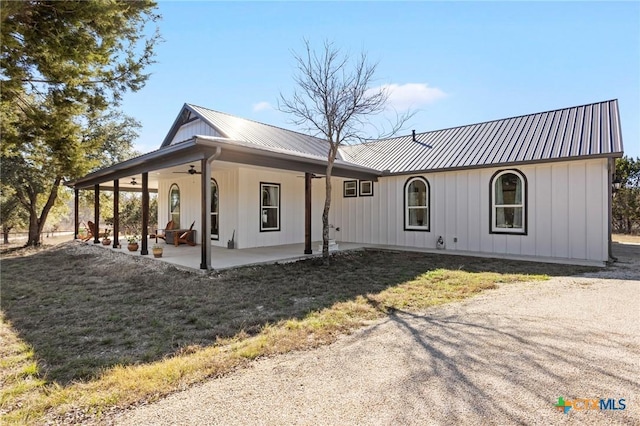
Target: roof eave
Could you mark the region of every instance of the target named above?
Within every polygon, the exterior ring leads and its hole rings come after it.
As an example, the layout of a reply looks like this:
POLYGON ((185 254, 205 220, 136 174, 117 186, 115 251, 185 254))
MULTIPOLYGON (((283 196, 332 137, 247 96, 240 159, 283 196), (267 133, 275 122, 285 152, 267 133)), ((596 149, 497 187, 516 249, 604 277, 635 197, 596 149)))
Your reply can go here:
POLYGON ((385 171, 380 172, 382 177, 389 176, 395 176, 410 175, 424 173, 432 173, 478 169, 491 168, 516 167, 525 165, 551 163, 563 162, 581 160, 585 160, 603 158, 620 158, 623 156, 623 152, 614 152, 610 153, 593 155, 588 155, 547 159, 530 160, 526 161, 510 162, 476 165, 453 167, 446 168, 426 169, 393 172, 385 171))

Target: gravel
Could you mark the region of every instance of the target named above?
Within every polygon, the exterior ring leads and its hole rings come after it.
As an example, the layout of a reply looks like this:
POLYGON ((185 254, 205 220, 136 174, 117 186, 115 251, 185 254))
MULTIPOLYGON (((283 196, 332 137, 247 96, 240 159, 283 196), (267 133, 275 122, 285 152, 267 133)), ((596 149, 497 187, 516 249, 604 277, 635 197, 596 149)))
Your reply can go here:
POLYGON ((130 425, 313 425, 426 424, 430 425, 473 424, 640 424, 640 246, 616 245, 621 262, 613 268, 580 277, 560 277, 544 282, 509 284, 466 301, 432 309, 419 315, 398 311, 385 319, 325 347, 256 361, 248 368, 174 394, 160 401, 103 419, 104 423, 130 425), (579 398, 625 398, 626 410, 609 411, 572 409, 566 415, 554 408, 559 396, 567 400, 579 398))

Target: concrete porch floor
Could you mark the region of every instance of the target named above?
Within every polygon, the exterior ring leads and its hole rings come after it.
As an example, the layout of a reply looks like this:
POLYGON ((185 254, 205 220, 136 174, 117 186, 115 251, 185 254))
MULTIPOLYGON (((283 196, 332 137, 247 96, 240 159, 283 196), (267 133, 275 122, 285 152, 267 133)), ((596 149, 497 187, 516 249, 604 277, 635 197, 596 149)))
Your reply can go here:
MULTIPOLYGON (((211 265, 214 270, 222 270, 236 267, 260 264, 293 261, 322 255, 317 249, 321 242, 312 242, 313 254, 304 255, 304 243, 264 247, 240 249, 230 249, 212 246, 211 265)), ((155 239, 149 239, 148 244, 149 255, 143 256, 154 260, 169 263, 177 266, 200 270, 200 263, 201 249, 200 245, 190 246, 182 244, 177 247, 162 241, 158 243, 164 250, 162 258, 154 258, 152 248, 155 243, 155 239)), ((121 249, 114 249, 109 246, 97 245, 99 246, 123 253, 128 255, 141 256, 140 251, 132 252, 128 251, 126 239, 120 239, 121 249)), ((344 243, 339 243, 339 251, 358 249, 367 246, 366 244, 344 243)))
MULTIPOLYGON (((317 250, 321 242, 316 241, 312 243, 313 254, 304 255, 304 243, 241 249, 230 249, 212 246, 211 265, 214 271, 244 266, 282 262, 289 262, 321 255, 321 250, 317 250)), ((569 264, 604 267, 606 263, 599 261, 587 261, 583 260, 526 256, 520 256, 516 255, 433 249, 372 244, 339 242, 339 251, 371 248, 385 250, 429 253, 492 258, 499 258, 511 260, 569 264)), ((156 261, 168 263, 176 266, 200 271, 200 260, 201 250, 200 245, 190 246, 183 244, 177 247, 171 244, 167 244, 162 241, 158 243, 164 249, 162 258, 153 258, 152 249, 156 239, 149 239, 148 244, 149 255, 143 256, 156 261)), ((141 256, 140 251, 132 252, 127 250, 126 239, 120 239, 122 249, 114 249, 109 246, 97 245, 106 249, 115 250, 128 255, 141 256)))

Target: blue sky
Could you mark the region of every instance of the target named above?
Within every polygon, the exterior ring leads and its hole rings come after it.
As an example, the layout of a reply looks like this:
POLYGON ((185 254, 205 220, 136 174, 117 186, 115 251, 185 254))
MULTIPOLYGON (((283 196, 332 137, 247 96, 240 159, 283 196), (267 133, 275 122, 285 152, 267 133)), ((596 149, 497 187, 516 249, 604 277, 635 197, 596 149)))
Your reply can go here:
POLYGON ((159 12, 164 16, 158 25, 165 41, 157 47, 157 62, 147 70, 153 75, 141 91, 127 95, 122 106, 124 112, 142 122, 140 137, 135 143, 136 149, 145 152, 158 148, 184 103, 191 103, 281 127, 296 129, 290 122, 291 117, 275 109, 279 95, 292 93, 294 66, 292 51, 302 52, 304 37, 314 46, 321 46, 324 40, 330 40, 346 52, 356 55, 363 51, 378 64, 376 84, 388 84, 395 88, 390 101, 399 111, 409 105, 417 112, 401 134, 427 131, 618 98, 620 108, 625 154, 640 157, 640 2, 213 2, 159 2, 159 12))

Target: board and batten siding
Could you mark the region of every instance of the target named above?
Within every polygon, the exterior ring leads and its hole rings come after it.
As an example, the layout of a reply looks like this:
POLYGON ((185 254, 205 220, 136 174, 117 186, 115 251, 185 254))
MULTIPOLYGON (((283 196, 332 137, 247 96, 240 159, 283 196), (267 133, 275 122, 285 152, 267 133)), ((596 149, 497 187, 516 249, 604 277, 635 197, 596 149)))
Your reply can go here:
MULTIPOLYGON (((234 236, 236 249, 299 243, 304 242, 304 173, 283 172, 275 169, 244 167, 217 169, 215 160, 212 165, 212 178, 216 180, 219 190, 219 240, 210 240, 213 246, 227 247, 227 242, 234 236), (281 192, 280 217, 280 231, 260 232, 260 182, 279 184, 281 192)), ((198 243, 200 243, 201 211, 200 175, 182 177, 160 180, 158 190, 158 222, 164 226, 169 220, 169 189, 174 182, 179 186, 181 195, 181 227, 188 227, 194 219, 197 232, 198 243)), ((318 242, 322 237, 321 219, 325 190, 324 179, 313 179, 312 184, 312 240, 318 242)))
POLYGON ((437 237, 442 236, 447 250, 595 261, 608 261, 608 216, 607 159, 592 159, 552 163, 545 163, 512 167, 488 168, 382 177, 374 184, 374 197, 343 198, 341 180, 335 178, 330 221, 341 230, 335 234, 338 241, 436 249, 437 237), (527 178, 527 235, 490 234, 490 181, 495 172, 508 169, 519 170, 527 178), (412 176, 423 176, 430 184, 430 212, 431 228, 429 232, 404 230, 404 184, 412 176))
POLYGON ((190 227, 191 223, 195 221, 194 228, 197 230, 196 237, 199 243, 201 236, 200 232, 201 228, 201 203, 200 180, 200 175, 176 174, 177 177, 169 179, 160 179, 158 182, 158 226, 163 227, 170 221, 169 208, 169 192, 170 188, 174 183, 178 185, 180 192, 180 221, 179 225, 182 230, 190 227))
MULTIPOLYGON (((236 235, 236 240, 239 248, 247 248, 299 243, 304 242, 304 226, 305 198, 304 173, 293 173, 283 172, 273 169, 240 167, 238 185, 238 221, 236 235), (260 205, 261 199, 260 182, 279 184, 281 193, 280 208, 280 231, 260 232, 260 205)), ((321 239, 321 214, 324 201, 324 180, 315 178, 312 183, 312 237, 314 241, 321 239)))
POLYGON ((218 137, 221 136, 216 130, 206 123, 199 119, 193 121, 185 124, 181 126, 172 140, 170 144, 171 145, 187 140, 197 135, 218 137))

